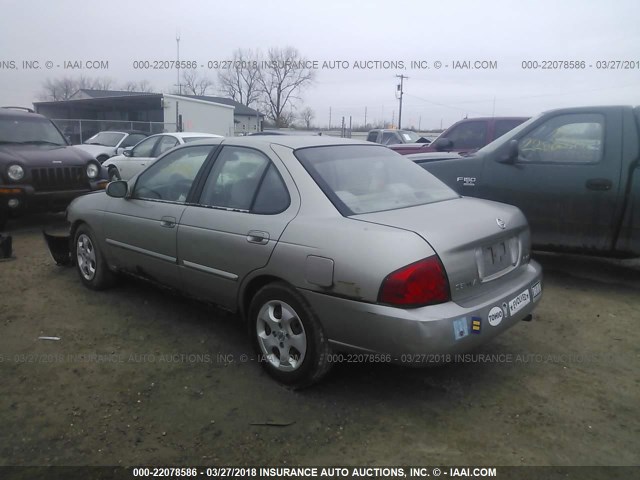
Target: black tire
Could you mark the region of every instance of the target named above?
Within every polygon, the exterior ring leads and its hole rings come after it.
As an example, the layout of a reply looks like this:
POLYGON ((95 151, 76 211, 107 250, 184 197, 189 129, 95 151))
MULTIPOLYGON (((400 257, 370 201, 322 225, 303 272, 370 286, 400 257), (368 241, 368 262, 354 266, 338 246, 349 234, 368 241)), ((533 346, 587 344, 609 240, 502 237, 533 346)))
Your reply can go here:
POLYGON ((93 290, 102 290, 111 287, 115 282, 115 274, 108 267, 104 259, 102 252, 98 248, 95 235, 88 225, 84 224, 77 228, 74 237, 74 242, 72 252, 80 278, 84 285, 93 290))
POLYGON ((260 363, 272 377, 284 384, 297 388, 303 388, 318 382, 331 368, 330 357, 331 350, 325 333, 317 316, 305 299, 296 291, 284 283, 279 282, 266 285, 259 290, 252 299, 247 318, 251 337, 260 363), (274 329, 262 318, 271 308, 273 313, 273 318, 278 320, 274 329), (282 363, 283 352, 289 355, 288 365, 282 363), (305 352, 300 352, 295 348, 303 343, 305 352))
POLYGON ((121 178, 118 168, 114 166, 109 166, 108 169, 108 176, 110 181, 122 180, 121 179, 121 178))

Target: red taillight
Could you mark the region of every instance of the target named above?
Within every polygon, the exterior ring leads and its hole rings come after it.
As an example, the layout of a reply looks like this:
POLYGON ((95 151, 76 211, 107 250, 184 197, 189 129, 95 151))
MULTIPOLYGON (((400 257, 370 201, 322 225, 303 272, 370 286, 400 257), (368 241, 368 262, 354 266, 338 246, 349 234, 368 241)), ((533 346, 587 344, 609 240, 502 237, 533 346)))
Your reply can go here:
POLYGON ((448 280, 443 266, 437 256, 432 256, 406 266, 388 275, 382 283, 378 297, 379 302, 396 306, 411 307, 416 307, 436 304, 445 302, 450 299, 450 294, 448 280))

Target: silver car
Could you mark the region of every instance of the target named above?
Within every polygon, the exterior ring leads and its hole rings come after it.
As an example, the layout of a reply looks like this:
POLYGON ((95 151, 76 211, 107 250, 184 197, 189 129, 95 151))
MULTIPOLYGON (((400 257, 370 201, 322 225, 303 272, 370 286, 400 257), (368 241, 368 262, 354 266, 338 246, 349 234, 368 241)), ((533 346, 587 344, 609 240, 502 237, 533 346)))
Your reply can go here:
POLYGON ((68 208, 74 256, 81 281, 90 288, 101 289, 114 284, 117 272, 127 272, 159 282, 235 312, 246 322, 261 363, 275 379, 298 388, 320 380, 331 364, 347 358, 404 363, 449 360, 455 354, 480 345, 530 315, 541 296, 541 267, 530 258, 528 223, 516 207, 459 196, 433 176, 409 160, 380 145, 326 137, 264 136, 205 140, 176 147, 130 181, 111 182, 105 192, 78 197, 68 208))

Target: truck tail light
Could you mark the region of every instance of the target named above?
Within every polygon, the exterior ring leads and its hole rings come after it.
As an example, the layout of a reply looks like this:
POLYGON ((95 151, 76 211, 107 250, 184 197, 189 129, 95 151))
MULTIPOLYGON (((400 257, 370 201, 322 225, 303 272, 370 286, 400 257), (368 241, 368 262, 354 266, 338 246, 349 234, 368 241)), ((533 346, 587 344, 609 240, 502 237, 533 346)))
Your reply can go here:
POLYGON ((389 274, 383 281, 378 296, 378 303, 404 307, 417 307, 447 302, 450 298, 450 292, 448 280, 443 266, 438 257, 434 255, 406 266, 389 274))

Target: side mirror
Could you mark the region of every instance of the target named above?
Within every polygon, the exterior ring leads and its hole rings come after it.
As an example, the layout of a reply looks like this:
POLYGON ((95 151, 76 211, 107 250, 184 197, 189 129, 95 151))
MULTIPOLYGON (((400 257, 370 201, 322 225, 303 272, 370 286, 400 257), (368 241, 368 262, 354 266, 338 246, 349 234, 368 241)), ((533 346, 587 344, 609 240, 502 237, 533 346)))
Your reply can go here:
POLYGON ((132 157, 133 155, 132 148, 134 147, 126 147, 122 152, 123 155, 127 157, 132 157))
POLYGON ((511 164, 515 163, 519 155, 519 145, 518 140, 513 139, 509 141, 505 150, 505 154, 498 159, 499 163, 511 164))
POLYGON ((441 151, 454 149, 453 148, 453 141, 447 138, 441 138, 434 142, 434 146, 437 151, 441 151))
POLYGON ((110 182, 107 186, 106 191, 107 195, 114 198, 122 198, 126 197, 128 190, 128 182, 120 180, 118 181, 110 182))

